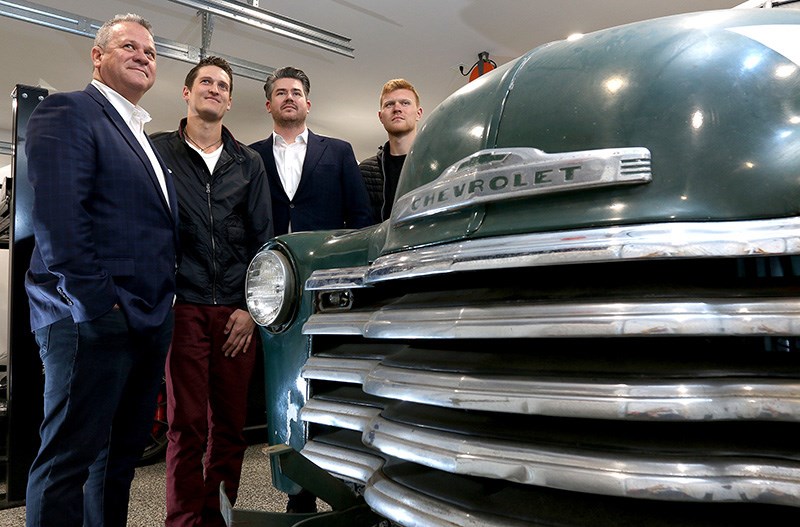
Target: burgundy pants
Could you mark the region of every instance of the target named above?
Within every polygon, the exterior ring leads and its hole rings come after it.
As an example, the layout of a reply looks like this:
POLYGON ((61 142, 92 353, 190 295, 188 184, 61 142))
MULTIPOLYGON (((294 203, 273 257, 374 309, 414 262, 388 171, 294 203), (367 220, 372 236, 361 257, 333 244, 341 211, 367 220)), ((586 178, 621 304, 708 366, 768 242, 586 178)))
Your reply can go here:
POLYGON ((247 392, 255 361, 255 337, 246 353, 241 352, 235 357, 225 357, 221 349, 227 337, 223 329, 235 307, 186 304, 176 304, 174 333, 166 368, 167 390, 167 413, 169 422, 166 477, 167 527, 225 526, 219 510, 219 483, 223 481, 232 504, 236 500, 246 442, 243 435, 247 406, 247 392))

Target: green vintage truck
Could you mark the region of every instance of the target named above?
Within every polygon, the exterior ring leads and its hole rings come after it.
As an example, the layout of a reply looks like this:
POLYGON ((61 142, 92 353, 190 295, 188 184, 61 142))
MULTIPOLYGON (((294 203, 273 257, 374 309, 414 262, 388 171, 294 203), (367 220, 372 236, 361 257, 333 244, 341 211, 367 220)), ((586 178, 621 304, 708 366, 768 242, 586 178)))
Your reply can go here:
MULTIPOLYGON (((542 46, 465 86, 430 113, 405 163, 390 221, 358 231, 297 233, 272 240, 251 262, 247 288, 250 312, 263 328, 270 443, 289 446, 319 468, 296 470, 275 462, 274 482, 282 491, 297 491, 298 483, 320 494, 327 490, 313 482, 330 475, 349 484, 376 516, 401 526, 712 526, 800 525, 800 10, 791 9, 735 9, 674 16, 617 27, 542 46)), ((303 525, 348 525, 337 497, 327 520, 303 525)))

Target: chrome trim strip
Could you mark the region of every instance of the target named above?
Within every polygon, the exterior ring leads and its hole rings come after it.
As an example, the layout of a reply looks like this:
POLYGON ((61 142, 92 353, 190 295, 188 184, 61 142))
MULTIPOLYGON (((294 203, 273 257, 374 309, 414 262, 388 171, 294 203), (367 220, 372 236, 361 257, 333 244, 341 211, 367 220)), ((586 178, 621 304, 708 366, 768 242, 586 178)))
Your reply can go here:
POLYGON ((301 376, 306 379, 311 379, 324 380, 347 383, 363 384, 368 373, 380 364, 380 360, 341 359, 343 358, 311 357, 306 362, 301 371, 301 376))
POLYGON ((365 287, 383 281, 462 271, 628 260, 709 257, 765 256, 800 253, 800 217, 764 220, 685 223, 666 223, 540 233, 465 240, 460 242, 415 249, 389 254, 377 258, 371 266, 314 271, 306 283, 306 290, 317 290, 365 287))
POLYGON ((387 478, 382 472, 378 470, 370 480, 364 491, 364 496, 368 505, 379 514, 408 527, 546 527, 542 524, 517 521, 460 509, 449 503, 434 499, 414 491, 387 478))
POLYGON ((516 148, 497 148, 478 151, 446 168, 434 181, 414 189, 398 199, 392 210, 391 221, 393 225, 425 217, 447 213, 475 205, 554 193, 613 186, 649 183, 652 179, 649 149, 636 147, 602 149, 557 153, 547 153, 535 148, 520 147, 516 148))
POLYGON ((369 267, 360 267, 329 269, 315 270, 307 280, 305 286, 306 290, 330 290, 353 289, 361 288, 365 287, 364 280, 369 267))
POLYGON ((379 257, 369 269, 365 282, 369 284, 385 280, 405 278, 460 271, 641 259, 775 255, 800 253, 800 217, 771 220, 707 223, 671 223, 507 236, 472 240, 440 246, 426 247, 379 257))
POLYGON ((588 493, 669 501, 724 502, 751 501, 800 507, 800 465, 796 462, 738 456, 722 456, 705 459, 697 456, 678 458, 674 455, 644 457, 617 452, 593 451, 549 446, 536 447, 509 441, 478 438, 399 424, 377 416, 362 436, 364 443, 388 455, 444 471, 588 493))
POLYGON ((380 413, 380 408, 371 407, 359 405, 339 403, 318 400, 311 398, 303 407, 300 412, 301 420, 363 432, 369 425, 370 421, 380 413))
POLYGON ((523 379, 491 376, 472 376, 456 373, 416 370, 379 365, 366 376, 363 389, 367 393, 382 397, 444 407, 497 412, 597 419, 670 421, 685 420, 699 421, 744 419, 786 421, 800 421, 800 381, 796 379, 787 380, 692 378, 683 382, 673 379, 644 381, 614 380, 600 382, 597 377, 583 379, 551 380, 532 378, 523 379))
POLYGON ((800 299, 757 298, 742 300, 723 298, 706 298, 634 303, 630 302, 543 303, 532 304, 500 303, 478 307, 468 306, 435 306, 404 309, 390 305, 373 312, 352 312, 311 315, 303 327, 303 333, 310 335, 359 335, 369 338, 507 338, 657 336, 671 335, 692 336, 766 336, 797 335, 800 331, 800 299))
POLYGON ((349 481, 365 484, 375 472, 380 470, 384 463, 383 458, 345 448, 322 443, 311 440, 302 449, 301 454, 323 469, 349 481))
POLYGON ((335 313, 325 314, 321 322, 319 318, 324 315, 311 315, 303 326, 303 334, 351 335, 362 335, 364 330, 369 323, 374 314, 369 312, 344 312, 340 313, 335 313))

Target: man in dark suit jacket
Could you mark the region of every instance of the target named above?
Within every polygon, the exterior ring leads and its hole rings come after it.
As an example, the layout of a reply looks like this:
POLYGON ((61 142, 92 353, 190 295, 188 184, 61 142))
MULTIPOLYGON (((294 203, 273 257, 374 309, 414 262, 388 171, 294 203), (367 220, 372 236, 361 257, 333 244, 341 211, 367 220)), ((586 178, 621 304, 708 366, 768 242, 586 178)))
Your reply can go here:
POLYGON ((374 223, 368 195, 350 144, 342 140, 317 135, 306 128, 306 118, 311 107, 308 97, 310 82, 304 71, 291 67, 284 67, 273 72, 265 82, 266 106, 274 121, 274 131, 270 138, 249 145, 262 156, 270 185, 275 235, 303 231, 364 227, 374 223))
POLYGON ((177 203, 169 174, 144 133, 143 124, 150 118, 137 102, 155 82, 156 52, 150 24, 137 15, 117 16, 99 29, 91 53, 94 69, 92 82, 84 91, 51 95, 39 104, 28 122, 26 150, 33 193, 33 224, 36 244, 26 279, 32 322, 45 372, 44 419, 40 432, 42 444, 30 471, 26 500, 27 527, 126 526, 130 484, 150 430, 172 330, 172 307, 175 285, 177 203))
MULTIPOLYGON (((305 121, 312 104, 308 98, 311 82, 303 71, 292 67, 276 69, 265 81, 266 107, 274 122, 274 132, 269 138, 249 145, 262 156, 270 187, 275 236, 292 232, 363 227, 374 224, 369 197, 350 144, 341 140, 317 135, 307 129, 305 121)), ((304 513, 316 511, 316 497, 305 489, 296 494, 290 494, 286 512, 304 513)))

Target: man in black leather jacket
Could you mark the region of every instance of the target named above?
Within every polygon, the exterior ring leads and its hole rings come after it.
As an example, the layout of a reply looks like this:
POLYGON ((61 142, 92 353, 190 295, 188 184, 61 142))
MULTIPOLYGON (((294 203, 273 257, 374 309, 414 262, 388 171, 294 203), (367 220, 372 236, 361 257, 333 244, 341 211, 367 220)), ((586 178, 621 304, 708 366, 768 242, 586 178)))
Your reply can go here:
POLYGON ((410 150, 417 133, 417 125, 424 111, 419 104, 419 96, 414 86, 404 79, 393 79, 384 84, 381 93, 378 117, 388 134, 388 141, 378 151, 377 155, 366 159, 360 163, 359 167, 368 191, 375 221, 380 222, 390 217, 400 173, 406 156, 410 150))
POLYGON ((247 446, 243 436, 248 388, 255 360, 255 325, 245 307, 244 282, 248 264, 257 251, 273 234, 270 193, 262 161, 257 153, 237 141, 222 124, 223 115, 230 109, 233 81, 231 68, 223 58, 209 57, 202 60, 187 75, 183 92, 189 112, 177 131, 156 134, 151 138, 173 175, 178 196, 181 257, 177 277, 177 298, 175 306, 175 329, 166 367, 169 423, 167 457, 167 527, 185 527, 199 525, 221 527, 225 525, 219 510, 218 488, 223 480, 232 503, 236 498, 244 452, 247 446))

